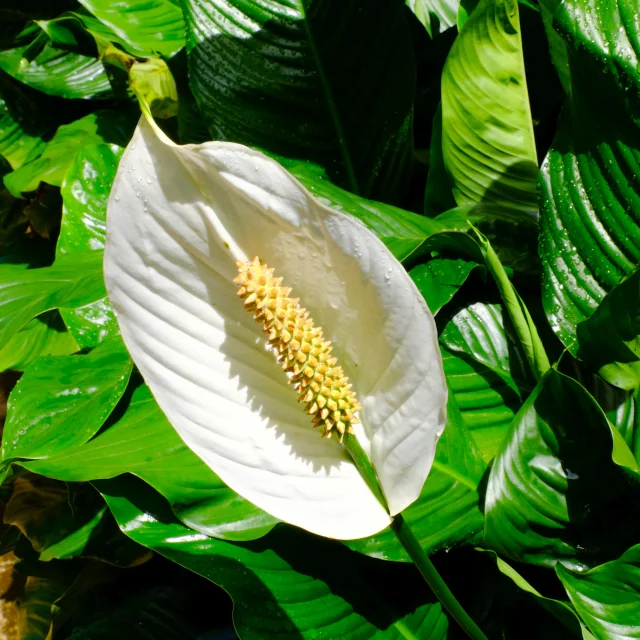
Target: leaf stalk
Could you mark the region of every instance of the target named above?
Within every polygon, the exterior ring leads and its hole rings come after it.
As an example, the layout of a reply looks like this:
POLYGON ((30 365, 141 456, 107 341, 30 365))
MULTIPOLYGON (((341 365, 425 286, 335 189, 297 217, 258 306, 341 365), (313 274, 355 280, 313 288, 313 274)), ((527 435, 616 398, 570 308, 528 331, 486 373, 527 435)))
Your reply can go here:
MULTIPOLYGON (((427 584, 446 610, 468 636, 473 640, 487 640, 486 636, 467 613, 448 587, 423 549, 410 527, 401 514, 397 514, 393 518, 390 526, 396 537, 407 553, 427 584)), ((388 505, 374 468, 365 452, 355 436, 346 433, 343 443, 363 478, 369 487, 387 511, 389 511, 388 505)))

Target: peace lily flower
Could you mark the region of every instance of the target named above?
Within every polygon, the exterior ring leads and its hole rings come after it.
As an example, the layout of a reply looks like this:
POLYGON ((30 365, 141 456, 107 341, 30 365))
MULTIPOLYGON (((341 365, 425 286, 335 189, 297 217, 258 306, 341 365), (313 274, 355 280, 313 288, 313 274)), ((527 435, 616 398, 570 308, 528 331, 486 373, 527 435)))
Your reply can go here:
POLYGON ((434 458, 436 444, 445 422, 446 388, 433 317, 410 277, 378 238, 355 219, 322 205, 279 164, 258 152, 237 144, 215 142, 177 147, 143 118, 122 158, 109 200, 105 260, 105 281, 127 347, 164 413, 185 442, 228 486, 275 517, 327 537, 351 539, 375 534, 418 497, 434 458), (375 468, 389 507, 388 512, 372 493, 339 441, 344 433, 354 433, 375 468))

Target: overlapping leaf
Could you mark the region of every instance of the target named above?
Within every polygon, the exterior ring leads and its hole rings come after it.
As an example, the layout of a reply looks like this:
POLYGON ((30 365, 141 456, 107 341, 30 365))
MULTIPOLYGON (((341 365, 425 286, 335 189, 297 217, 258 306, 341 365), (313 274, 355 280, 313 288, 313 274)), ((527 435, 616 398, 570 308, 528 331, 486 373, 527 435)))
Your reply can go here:
MULTIPOLYGON (((543 300, 547 316, 556 334, 573 352, 577 354, 576 327, 593 313, 607 292, 633 271, 640 260, 640 227, 637 220, 640 207, 640 152, 638 50, 637 45, 640 29, 635 18, 637 6, 634 0, 595 2, 591 0, 575 0, 563 3, 548 18, 568 57, 571 90, 554 142, 543 164, 539 186, 542 204, 541 229, 541 254, 543 261, 543 300)), ((556 66, 568 62, 556 51, 556 66)))
POLYGON ((177 516, 190 527, 212 536, 232 540, 245 540, 260 537, 270 530, 277 521, 232 491, 194 454, 185 445, 168 422, 146 386, 142 384, 131 395, 123 399, 122 414, 111 426, 87 443, 67 450, 46 460, 23 463, 25 467, 38 473, 61 480, 78 482, 112 478, 124 473, 135 474, 156 489, 168 500, 177 516))
POLYGON ((234 600, 234 626, 243 640, 268 640, 286 635, 310 640, 318 637, 319 630, 328 637, 338 640, 356 637, 364 639, 409 640, 420 638, 443 640, 447 637, 448 622, 439 604, 433 604, 425 587, 418 582, 410 588, 417 576, 412 567, 384 565, 349 551, 338 543, 309 535, 303 531, 283 526, 259 541, 241 544, 222 541, 196 534, 173 519, 164 502, 150 490, 128 483, 110 481, 97 484, 122 529, 136 541, 222 586, 234 600), (404 585, 401 592, 396 588, 397 583, 404 585))
MULTIPOLYGON (((63 201, 63 214, 60 235, 57 245, 57 254, 61 257, 69 257, 93 251, 103 253, 106 230, 106 218, 107 202, 122 150, 114 145, 99 144, 94 146, 83 146, 72 162, 64 178, 61 189, 63 201)), ((93 347, 108 336, 118 333, 117 323, 108 300, 104 297, 88 305, 72 310, 63 310, 61 315, 80 347, 93 347)))
POLYGON ((24 47, 0 52, 0 68, 21 82, 44 93, 65 98, 91 99, 112 97, 110 84, 102 62, 94 58, 57 49, 49 45, 45 45, 44 49, 31 61, 24 60, 23 55, 25 51, 24 47))
POLYGON ((458 205, 485 203, 501 204, 530 215, 537 210, 536 194, 537 158, 525 75, 517 0, 481 0, 466 23, 450 52, 442 75, 442 146, 445 166, 452 179, 454 196, 458 205))
POLYGON ((184 1, 191 87, 207 122, 212 139, 239 142, 287 157, 316 161, 324 167, 332 179, 356 194, 388 201, 398 200, 410 177, 414 69, 408 29, 404 18, 402 0, 355 1, 346 6, 339 0, 291 3, 280 0, 266 5, 238 0, 188 0, 184 1))
POLYGON ((49 457, 76 445, 83 443, 93 436, 113 409, 127 385, 132 366, 130 359, 119 338, 100 346, 87 355, 71 356, 54 356, 40 358, 30 367, 11 394, 3 436, 2 457, 4 462, 17 458, 40 458, 49 457))
POLYGON ((556 570, 565 587, 573 605, 595 635, 602 640, 626 640, 640 637, 640 546, 632 546, 618 559, 601 565, 587 572, 573 572, 558 564, 556 570))
POLYGON ((495 460, 487 485, 485 535, 486 543, 511 558, 548 566, 563 558, 566 564, 579 567, 596 563, 603 558, 619 552, 634 536, 632 523, 637 516, 633 510, 635 489, 629 485, 622 468, 612 461, 613 444, 609 424, 599 406, 580 384, 554 370, 550 370, 542 379, 517 415, 508 441, 495 460), (610 526, 610 521, 618 521, 614 532, 610 526))

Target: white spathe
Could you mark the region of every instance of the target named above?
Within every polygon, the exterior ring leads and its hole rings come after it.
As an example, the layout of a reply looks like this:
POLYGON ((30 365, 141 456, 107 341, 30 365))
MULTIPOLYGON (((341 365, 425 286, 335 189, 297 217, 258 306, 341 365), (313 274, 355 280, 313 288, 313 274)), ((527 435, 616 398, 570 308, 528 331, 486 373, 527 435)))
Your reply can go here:
POLYGON ((105 280, 126 345, 158 403, 186 444, 232 489, 277 518, 330 538, 352 539, 372 535, 389 525, 390 517, 370 491, 338 441, 320 438, 271 352, 267 350, 265 336, 235 293, 236 260, 258 257, 274 268, 324 331, 362 403, 357 436, 376 468, 393 516, 417 499, 432 463, 437 440, 445 425, 446 387, 433 317, 410 277, 379 239, 358 221, 322 205, 281 166, 263 154, 237 144, 215 142, 177 147, 142 119, 121 161, 108 204, 105 280))

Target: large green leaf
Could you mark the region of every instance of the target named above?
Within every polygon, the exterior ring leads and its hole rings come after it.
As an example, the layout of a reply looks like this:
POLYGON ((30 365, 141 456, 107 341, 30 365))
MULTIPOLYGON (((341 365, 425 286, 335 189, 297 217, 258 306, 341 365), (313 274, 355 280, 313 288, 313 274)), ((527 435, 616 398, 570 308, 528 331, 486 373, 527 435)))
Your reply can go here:
MULTIPOLYGON (((80 253, 92 251, 103 252, 106 229, 107 202, 122 150, 114 145, 99 144, 82 147, 75 157, 64 178, 61 189, 63 201, 63 215, 56 253, 60 256, 72 256, 80 253)), ((79 345, 84 348, 94 346, 107 337, 118 332, 115 316, 106 297, 86 306, 71 310, 62 311, 63 319, 79 345)))
POLYGON ((44 475, 66 481, 85 481, 111 478, 127 472, 137 475, 161 493, 170 503, 177 516, 190 527, 213 536, 233 540, 253 539, 265 534, 277 521, 231 490, 193 453, 189 450, 168 422, 145 384, 134 389, 132 396, 123 398, 123 405, 118 409, 124 411, 110 427, 85 444, 68 449, 53 458, 23 464, 26 468, 44 475))
POLYGON ((11 370, 24 371, 37 357, 49 355, 67 355, 76 352, 79 348, 72 336, 66 329, 58 311, 50 310, 32 319, 20 330, 12 336, 0 350, 0 371, 11 370))
POLYGON ((0 68, 21 82, 44 93, 65 98, 111 98, 111 86, 101 61, 91 57, 68 52, 46 45, 42 51, 31 61, 24 60, 25 47, 0 52, 0 68))
POLYGON ((61 126, 39 157, 5 176, 4 181, 6 186, 15 196, 20 197, 21 193, 35 191, 41 181, 56 186, 60 186, 69 167, 78 151, 86 145, 106 143, 125 146, 129 139, 134 123, 127 112, 100 111, 86 116, 68 125, 61 126))
POLYGON ((423 264, 414 267, 409 273, 424 297, 432 313, 435 314, 446 304, 450 301, 468 277, 477 264, 469 260, 441 257, 434 258, 423 264))
POLYGON ((288 157, 315 161, 325 168, 332 179, 357 194, 387 201, 401 197, 410 177, 414 66, 409 33, 405 20, 402 0, 357 0, 346 5, 340 0, 299 0, 295 2, 280 0, 266 4, 249 0, 184 0, 190 85, 206 119, 213 139, 236 141, 288 157))
MULTIPOLYGON (((551 18, 555 34, 561 36, 568 56, 571 89, 555 140, 543 164, 539 186, 542 204, 540 249, 543 262, 543 302, 551 326, 564 344, 577 354, 576 327, 593 313, 607 292, 633 271, 640 260, 640 227, 637 220, 640 207, 640 104, 637 99, 640 88, 638 40, 640 29, 635 18, 638 9, 636 0, 606 0, 597 3, 590 0, 574 0, 559 4, 551 18)), ((556 64, 563 63, 556 52, 556 64)))
POLYGON ((185 45, 185 28, 183 16, 178 4, 169 0, 129 0, 124 4, 115 4, 109 0, 79 0, 82 5, 132 48, 133 53, 157 52, 169 58, 185 45))
MULTIPOLYGON (((480 505, 479 484, 486 467, 470 436, 469 432, 456 403, 456 397, 450 394, 448 405, 448 421, 443 435, 438 443, 434 463, 419 498, 402 513, 425 551, 432 552, 442 548, 448 548, 458 543, 471 541, 482 528, 483 518, 480 505)), ((406 553, 389 528, 370 538, 345 543, 351 548, 375 557, 391 560, 408 560, 406 553)))
POLYGON ((6 345, 10 338, 21 329, 33 318, 53 308, 74 308, 88 304, 104 296, 105 290, 102 275, 102 255, 89 253, 58 261, 54 266, 35 269, 26 269, 22 264, 8 264, 0 265, 0 345, 6 345))
POLYGON ((85 442, 97 432, 113 409, 126 388, 132 368, 132 363, 119 338, 99 346, 87 355, 41 357, 30 367, 20 380, 10 396, 3 436, 2 457, 5 462, 17 458, 46 458, 85 442))
POLYGON ((383 564, 350 551, 336 542, 310 535, 301 530, 282 525, 259 541, 240 544, 218 540, 197 534, 176 521, 165 503, 151 489, 128 482, 113 480, 97 484, 123 531, 137 542, 192 570, 224 588, 234 600, 234 625, 242 640, 268 640, 276 638, 318 639, 319 633, 333 640, 352 638, 389 640, 446 639, 448 623, 439 604, 434 604, 424 584, 420 582, 413 567, 383 564))
POLYGON ((542 379, 515 418, 511 434, 494 462, 487 485, 485 511, 485 541, 499 552, 514 559, 549 566, 561 559, 569 566, 587 566, 617 553, 637 535, 633 522, 637 520, 635 488, 630 486, 621 468, 612 461, 613 444, 609 424, 601 408, 578 382, 552 369, 542 379), (613 530, 611 522, 617 522, 613 530))
POLYGON ((612 384, 624 389, 636 389, 640 384, 640 272, 634 272, 631 276, 616 286, 607 294, 591 316, 577 326, 577 336, 579 344, 578 356, 584 359, 606 380, 612 384))
POLYGON ((45 142, 40 137, 28 135, 11 115, 5 101, 0 98, 0 155, 6 158, 13 169, 15 169, 38 156, 46 146, 45 142))
POLYGON ((501 204, 530 214, 537 210, 536 193, 537 157, 525 75, 517 0, 481 0, 462 29, 449 54, 442 76, 442 144, 445 166, 452 179, 454 196, 458 205, 485 203, 501 204))
POLYGON ((601 640, 627 640, 640 637, 640 544, 629 549, 618 559, 604 564, 586 572, 572 572, 560 564, 555 569, 565 587, 573 605, 594 634, 601 640))
MULTIPOLYGON (((454 313, 442 330, 439 341, 450 350, 458 351, 470 356, 508 381, 514 379, 522 381, 522 364, 519 353, 514 347, 506 332, 504 322, 504 314, 502 305, 479 302, 473 302, 463 306, 454 313)), ((510 385, 515 388, 514 384, 510 385)))
POLYGON ((448 383, 471 434, 483 459, 487 462, 493 459, 498 452, 511 426, 512 421, 521 404, 516 385, 511 378, 501 375, 465 354, 442 348, 443 362, 448 383))

